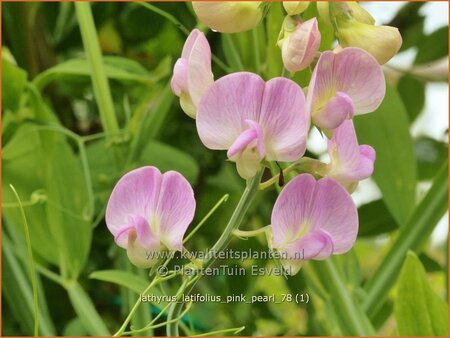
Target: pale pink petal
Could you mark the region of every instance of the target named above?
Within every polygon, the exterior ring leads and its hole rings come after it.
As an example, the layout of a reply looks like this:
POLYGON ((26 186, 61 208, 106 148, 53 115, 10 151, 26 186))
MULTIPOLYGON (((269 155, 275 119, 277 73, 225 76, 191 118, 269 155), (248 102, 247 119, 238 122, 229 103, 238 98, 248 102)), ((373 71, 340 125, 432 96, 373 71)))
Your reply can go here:
POLYGON ((183 48, 181 58, 188 59, 191 52, 196 41, 199 36, 203 34, 202 32, 197 29, 193 29, 186 40, 184 45, 183 48))
POLYGON ((156 223, 160 239, 170 250, 182 250, 182 239, 189 225, 193 219, 196 205, 194 195, 192 188, 186 179, 179 173, 172 171, 167 171, 162 177, 161 188, 159 194, 158 202, 154 217, 149 221, 156 223))
POLYGON ((246 121, 250 128, 244 131, 235 141, 228 150, 227 154, 228 158, 232 158, 232 157, 240 152, 244 151, 246 147, 250 146, 253 141, 256 141, 256 147, 258 151, 260 158, 263 158, 265 155, 265 149, 262 130, 258 123, 251 120, 246 120, 246 121))
POLYGON ((204 33, 198 31, 197 36, 193 44, 188 57, 188 66, 187 79, 189 87, 189 93, 195 106, 197 106, 200 100, 214 81, 211 66, 211 50, 208 42, 204 34, 204 33))
POLYGON ((374 150, 371 146, 365 145, 358 146, 357 136, 352 121, 346 121, 334 130, 333 136, 328 142, 328 150, 331 160, 331 168, 329 175, 336 178, 337 180, 358 181, 366 178, 372 175, 376 155, 374 150))
POLYGON ((312 205, 315 192, 316 181, 313 176, 306 174, 302 174, 293 179, 285 186, 275 202, 272 213, 271 220, 273 239, 273 247, 276 248, 282 247, 296 240, 303 231, 307 232, 309 224, 309 215, 312 205))
POLYGON ((235 141, 248 127, 246 120, 258 121, 261 108, 261 104, 265 86, 264 82, 258 75, 245 72, 240 72, 224 76, 215 82, 208 90, 199 103, 196 123, 199 136, 204 145, 210 149, 221 150, 229 149, 235 141))
POLYGON ((284 250, 287 254, 290 259, 298 260, 321 259, 325 259, 333 254, 333 243, 331 237, 324 230, 317 229, 306 234, 302 237, 296 241, 290 244, 286 245, 284 250))
POLYGON ((290 37, 286 38, 282 46, 282 57, 285 68, 291 72, 294 72, 302 70, 309 66, 313 60, 320 46, 321 37, 316 18, 313 18, 302 23, 298 24, 295 30, 290 37))
POLYGON ((126 226, 120 229, 114 238, 116 243, 120 246, 126 249, 128 243, 130 232, 135 232, 137 239, 142 247, 149 250, 159 246, 159 240, 153 231, 148 223, 147 219, 141 216, 137 215, 130 215, 130 223, 126 226))
POLYGON ((333 254, 341 254, 346 252, 351 249, 356 239, 358 230, 358 215, 356 207, 350 195, 341 185, 331 178, 323 178, 318 181, 315 190, 315 194, 310 213, 310 218, 311 230, 321 229, 327 233, 332 240, 333 246, 333 254))
POLYGON ((348 119, 352 118, 354 114, 354 109, 352 99, 345 93, 341 92, 337 92, 335 96, 329 100, 326 106, 321 110, 317 111, 313 117, 313 121, 315 125, 323 129, 334 129, 338 127, 341 123, 348 119))
MULTIPOLYGON (((115 236, 126 227, 134 226, 132 218, 135 216, 141 216, 147 219, 150 214, 152 213, 158 199, 162 176, 158 169, 154 167, 143 167, 131 171, 124 175, 117 183, 112 192, 107 206, 105 218, 107 226, 110 232, 115 236)), ((120 240, 122 244, 127 243, 120 240)))
POLYGON ((330 99, 338 92, 342 92, 348 95, 351 99, 354 109, 354 114, 357 115, 371 112, 377 109, 385 95, 385 82, 383 73, 379 64, 370 54, 359 48, 349 47, 351 48, 345 48, 337 53, 327 51, 322 53, 314 70, 308 90, 307 101, 307 108, 314 119, 314 114, 324 108, 330 99))
POLYGON ((182 92, 188 92, 188 61, 185 59, 181 58, 179 59, 178 59, 174 66, 172 79, 171 80, 171 88, 174 94, 178 96, 180 96, 182 92))
POLYGON ((341 52, 336 55, 335 69, 334 70, 337 90, 344 92, 351 97, 355 108, 355 114, 357 115, 371 112, 377 109, 381 103, 385 95, 385 81, 383 71, 375 58, 367 52, 359 48, 351 47, 349 48, 344 48, 341 52))
POLYGON ((266 147, 266 158, 270 161, 293 161, 298 159, 304 154, 307 135, 309 130, 310 122, 310 118, 305 109, 305 100, 303 92, 299 86, 294 82, 288 79, 282 78, 275 78, 270 80, 266 84, 262 104, 259 122, 264 131, 264 139, 266 147))

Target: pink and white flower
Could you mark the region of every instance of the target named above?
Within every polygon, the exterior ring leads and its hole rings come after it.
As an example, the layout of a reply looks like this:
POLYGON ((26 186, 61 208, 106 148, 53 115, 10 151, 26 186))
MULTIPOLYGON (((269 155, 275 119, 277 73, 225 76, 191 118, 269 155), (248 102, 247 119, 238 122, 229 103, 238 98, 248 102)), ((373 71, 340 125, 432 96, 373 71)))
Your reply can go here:
POLYGON ((375 150, 370 145, 359 145, 352 120, 342 123, 334 132, 332 137, 328 142, 328 152, 330 156, 330 164, 324 167, 323 174, 336 180, 350 192, 354 191, 359 181, 370 177, 373 173, 376 154, 375 150))
POLYGON ((279 43, 282 50, 282 58, 284 66, 288 71, 293 72, 301 71, 309 66, 314 59, 319 49, 321 40, 321 35, 318 26, 317 19, 313 18, 302 23, 296 21, 290 17, 286 17, 284 25, 284 38, 279 43))
POLYGON ((211 50, 208 42, 204 34, 195 28, 188 37, 184 45, 181 56, 174 65, 173 74, 171 81, 171 87, 174 94, 180 97, 180 104, 184 112, 191 117, 195 118, 199 101, 214 81, 214 77, 211 68, 211 50))
POLYGON ((352 47, 346 48, 336 53, 327 51, 322 53, 314 70, 308 90, 306 104, 314 124, 325 131, 335 129, 344 121, 354 116, 372 112, 378 108, 385 96, 385 82, 383 73, 380 66, 374 57, 362 49, 352 47))
POLYGON ((106 214, 106 223, 109 230, 113 235, 116 244, 127 250, 127 254, 131 262, 138 267, 146 268, 150 267, 156 263, 156 259, 147 253, 166 249, 182 251, 182 239, 189 225, 193 220, 196 204, 192 188, 186 179, 176 171, 169 171, 163 174, 156 168, 148 166, 130 171, 121 178, 114 188, 107 205, 106 214))
POLYGON ((244 72, 239 72, 222 77, 213 84, 200 102, 196 123, 200 139, 207 148, 217 150, 228 150, 227 155, 230 160, 236 162, 238 172, 242 178, 247 179, 255 175, 259 169, 261 161, 294 161, 298 159, 304 154, 307 134, 309 129, 310 119, 305 109, 305 100, 303 92, 297 84, 285 78, 275 78, 266 82, 255 74, 244 72))
POLYGON ((271 219, 273 241, 271 246, 278 251, 284 259, 283 263, 293 275, 300 269, 302 261, 312 259, 321 260, 337 254, 342 254, 350 250, 355 242, 358 230, 358 215, 356 207, 350 195, 341 185, 331 178, 323 178, 317 181, 311 174, 301 174, 289 182, 281 192, 274 206, 271 219))

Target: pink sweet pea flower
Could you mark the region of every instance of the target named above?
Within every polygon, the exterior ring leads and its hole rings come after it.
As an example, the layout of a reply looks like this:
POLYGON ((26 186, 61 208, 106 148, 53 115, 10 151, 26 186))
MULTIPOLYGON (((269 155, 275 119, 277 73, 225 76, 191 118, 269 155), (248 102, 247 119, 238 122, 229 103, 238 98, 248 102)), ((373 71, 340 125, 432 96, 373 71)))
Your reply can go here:
POLYGON ((378 108, 385 95, 385 82, 383 73, 380 66, 375 58, 364 50, 352 47, 343 49, 336 53, 327 51, 322 53, 314 70, 308 90, 306 104, 314 124, 325 131, 337 128, 345 119, 350 119, 354 116, 371 112, 378 108))
POLYGON ((152 256, 148 254, 166 249, 182 251, 182 240, 187 228, 193 219, 196 205, 192 188, 184 177, 179 173, 172 171, 162 174, 157 168, 148 166, 133 170, 124 175, 116 185, 110 197, 106 211, 106 223, 109 230, 114 236, 115 242, 121 247, 127 249, 127 254, 131 262, 138 267, 149 268, 157 262, 156 255, 152 256))
POLYGON ((266 82, 255 74, 244 72, 239 72, 222 77, 213 84, 200 102, 196 123, 200 138, 204 145, 210 149, 219 150, 228 150, 227 155, 230 160, 236 162, 238 172, 242 178, 247 179, 255 175, 259 168, 262 160, 273 161, 294 161, 298 159, 304 154, 306 139, 310 123, 310 119, 305 110, 305 99, 301 88, 294 82, 285 78, 275 78, 266 82))
POLYGON ((321 36, 318 27, 317 19, 313 18, 302 23, 296 22, 290 17, 285 18, 285 37, 280 42, 282 53, 282 58, 284 66, 288 71, 293 72, 301 71, 306 68, 311 64, 319 49, 321 40, 321 36), (289 32, 290 26, 295 26, 293 32, 289 32))
POLYGON ((328 142, 328 152, 330 156, 330 164, 324 167, 322 175, 334 178, 350 192, 354 191, 359 181, 367 178, 372 175, 374 168, 374 163, 376 156, 375 150, 370 145, 359 145, 353 124, 351 120, 342 123, 338 128, 334 130, 333 136, 328 142))
POLYGON ((195 119, 198 103, 204 94, 214 81, 214 77, 211 68, 211 50, 208 42, 204 34, 195 28, 188 37, 184 45, 181 56, 174 65, 173 74, 171 81, 171 87, 174 94, 180 97, 180 104, 184 112, 191 117, 195 119))
POLYGON ((274 206, 271 219, 273 240, 272 247, 279 252, 288 273, 295 274, 300 268, 303 260, 321 260, 336 254, 342 254, 350 250, 354 244, 358 230, 358 216, 356 207, 350 195, 341 185, 331 178, 323 178, 317 181, 311 174, 301 174, 289 182, 281 192, 274 206))

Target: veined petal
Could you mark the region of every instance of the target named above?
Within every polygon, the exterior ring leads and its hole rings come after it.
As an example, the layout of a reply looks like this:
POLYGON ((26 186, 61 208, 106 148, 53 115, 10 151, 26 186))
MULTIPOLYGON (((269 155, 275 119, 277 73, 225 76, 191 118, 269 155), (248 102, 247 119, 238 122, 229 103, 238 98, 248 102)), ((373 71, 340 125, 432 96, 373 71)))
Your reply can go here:
POLYGON ((155 231, 157 231, 161 241, 171 250, 182 250, 182 239, 189 225, 193 219, 196 205, 193 191, 187 180, 180 174, 174 171, 168 171, 162 175, 162 180, 157 207, 155 211, 155 221, 159 224, 155 231))
POLYGON ((210 149, 219 150, 228 150, 235 141, 248 127, 246 120, 258 121, 260 113, 263 94, 264 93, 265 83, 260 77, 254 74, 245 72, 240 72, 224 76, 215 82, 208 90, 199 103, 196 123, 199 136, 204 145, 210 149))
POLYGON ((314 196, 316 183, 314 177, 308 174, 302 174, 290 181, 283 189, 277 199, 273 208, 271 220, 273 237, 273 248, 279 248, 298 239, 302 233, 307 233, 310 227, 309 218, 310 211, 314 196))
POLYGON ((203 32, 198 31, 197 36, 190 51, 188 59, 188 66, 187 79, 189 86, 189 91, 193 104, 197 107, 200 100, 206 92, 207 90, 214 82, 211 67, 211 51, 210 46, 203 32))
POLYGON ((179 58, 174 66, 172 79, 171 80, 171 88, 174 94, 180 97, 183 92, 188 94, 188 81, 187 77, 188 69, 188 60, 181 58, 179 58))
POLYGON ((324 178, 317 181, 309 174, 301 174, 288 183, 279 196, 275 204, 272 214, 273 247, 281 251, 286 250, 292 254, 304 248, 305 259, 313 258, 322 259, 332 254, 339 254, 348 251, 354 244, 358 229, 358 216, 356 208, 348 192, 334 180, 330 178, 324 178))
POLYGON ((369 53, 359 48, 352 47, 350 48, 345 48, 336 55, 335 72, 336 86, 338 91, 344 92, 351 97, 355 108, 355 115, 357 115, 371 112, 377 109, 381 103, 385 95, 385 81, 383 72, 376 59, 369 53))
POLYGON ((354 108, 352 100, 346 93, 341 92, 337 92, 335 96, 329 100, 325 107, 314 114, 313 119, 314 124, 319 127, 323 129, 334 129, 336 128, 347 119, 351 119, 354 114, 354 108))
POLYGON ((322 110, 335 95, 338 92, 344 93, 349 96, 353 104, 355 115, 363 114, 371 112, 377 109, 385 95, 385 83, 383 73, 378 63, 370 54, 359 48, 350 47, 352 48, 345 48, 337 53, 326 51, 321 55, 313 73, 307 95, 307 108, 313 118, 318 111, 322 110))
POLYGON ((328 233, 320 229, 317 229, 306 234, 302 237, 294 242, 289 244, 283 249, 287 254, 288 257, 293 260, 324 259, 332 255, 333 251, 333 243, 331 238, 328 233))
POLYGON ((129 241, 129 237, 131 232, 135 232, 136 237, 139 242, 143 248, 148 249, 156 248, 159 244, 159 240, 152 230, 146 218, 142 216, 136 215, 129 215, 130 222, 119 230, 116 234, 114 239, 117 244, 122 247, 126 248, 129 241))
POLYGON ((341 185, 331 178, 323 178, 318 181, 312 206, 310 216, 312 230, 320 229, 326 232, 332 240, 333 244, 333 254, 341 254, 346 252, 351 249, 356 239, 358 228, 358 215, 356 207, 350 195, 341 185))
POLYGON ((302 90, 296 83, 288 79, 282 78, 276 78, 269 80, 266 84, 262 104, 259 122, 264 131, 264 141, 267 153, 266 158, 270 161, 293 161, 298 159, 304 154, 305 150, 306 140, 310 124, 310 118, 305 109, 305 98, 302 90))
MULTIPOLYGON (((142 216, 147 219, 156 205, 158 199, 162 176, 159 170, 154 167, 143 167, 131 171, 124 175, 117 183, 112 192, 107 206, 105 218, 108 229, 115 237, 126 227, 135 226, 135 222, 130 217, 142 216)), ((119 241, 123 245, 127 242, 119 241)))
POLYGON ((330 166, 331 168, 328 175, 338 180, 353 181, 358 181, 367 178, 372 174, 376 155, 374 150, 371 146, 365 145, 358 146, 357 136, 352 121, 346 121, 334 131, 333 136, 328 142, 328 153, 329 151, 331 161, 330 166))
POLYGON ((261 128, 257 122, 249 120, 246 121, 250 128, 244 131, 234 142, 229 149, 227 153, 228 158, 232 159, 231 158, 238 153, 243 151, 247 147, 255 140, 256 145, 255 145, 261 159, 265 156, 265 148, 263 138, 263 133, 261 128))

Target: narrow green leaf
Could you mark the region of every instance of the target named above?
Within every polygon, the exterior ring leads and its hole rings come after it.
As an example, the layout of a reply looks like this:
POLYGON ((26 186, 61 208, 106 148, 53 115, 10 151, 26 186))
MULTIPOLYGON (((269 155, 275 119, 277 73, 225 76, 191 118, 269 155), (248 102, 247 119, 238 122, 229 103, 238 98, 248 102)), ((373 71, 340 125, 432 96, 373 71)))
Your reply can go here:
POLYGON ((432 179, 435 174, 439 169, 445 161, 448 161, 448 143, 442 142, 429 137, 423 136, 415 140, 415 151, 418 162, 419 176, 420 180, 428 180, 432 179))
POLYGON ((408 113, 411 122, 415 120, 423 110, 425 103, 425 90, 426 86, 425 82, 420 80, 415 77, 408 75, 404 75, 399 81, 397 88, 400 95, 408 113))
POLYGON ((110 332, 109 332, 100 316, 96 310, 90 298, 78 282, 75 281, 70 284, 67 287, 68 294, 75 311, 85 328, 89 333, 90 335, 97 336, 110 336, 110 332))
MULTIPOLYGON (((126 83, 135 83, 148 84, 156 82, 163 77, 167 76, 169 68, 167 66, 164 72, 160 71, 155 75, 150 73, 138 63, 132 60, 120 57, 106 56, 103 59, 103 67, 107 78, 117 80, 126 83)), ((80 76, 87 77, 91 76, 90 66, 87 59, 73 59, 60 63, 38 75, 33 81, 33 82, 40 91, 51 82, 60 79, 69 79, 72 77, 78 77, 80 76)))
POLYGON ((417 256, 413 253, 409 252, 399 276, 397 296, 395 300, 395 314, 397 322, 398 331, 401 336, 448 336, 448 306, 445 301, 438 296, 432 288, 428 281, 425 271, 417 256))
POLYGON ((393 244, 374 274, 366 283, 365 288, 367 292, 367 296, 364 301, 364 309, 369 315, 372 318, 386 298, 389 291, 396 281, 398 274, 408 250, 419 251, 424 242, 428 240, 429 236, 448 208, 448 162, 445 162, 436 177, 431 188, 416 209, 406 225, 400 229, 400 233, 397 239, 393 244))
POLYGON ((120 270, 103 270, 99 271, 95 271, 88 276, 93 279, 109 282, 119 285, 123 286, 133 291, 138 294, 140 294, 145 290, 149 283, 143 278, 135 274, 126 271, 120 270))
POLYGON ((415 208, 416 185, 417 179, 417 166, 414 154, 413 143, 409 131, 409 124, 408 117, 400 97, 395 88, 388 85, 385 98, 380 107, 375 112, 362 116, 358 116, 354 120, 360 144, 369 144, 375 148, 377 155, 373 177, 383 195, 383 199, 389 211, 400 226, 404 225, 415 208))

